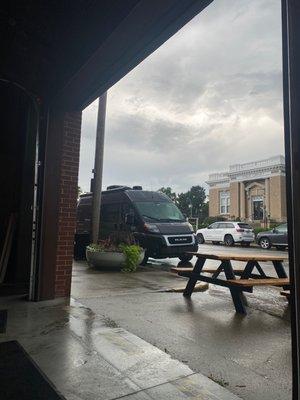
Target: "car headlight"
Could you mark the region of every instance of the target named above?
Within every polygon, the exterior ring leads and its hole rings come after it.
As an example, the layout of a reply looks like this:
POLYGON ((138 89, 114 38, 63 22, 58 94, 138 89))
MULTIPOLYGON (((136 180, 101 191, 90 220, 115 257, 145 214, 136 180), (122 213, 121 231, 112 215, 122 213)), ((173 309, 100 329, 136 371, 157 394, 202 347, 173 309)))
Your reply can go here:
POLYGON ((160 233, 159 229, 156 224, 150 223, 144 223, 144 229, 146 232, 155 233, 160 233))

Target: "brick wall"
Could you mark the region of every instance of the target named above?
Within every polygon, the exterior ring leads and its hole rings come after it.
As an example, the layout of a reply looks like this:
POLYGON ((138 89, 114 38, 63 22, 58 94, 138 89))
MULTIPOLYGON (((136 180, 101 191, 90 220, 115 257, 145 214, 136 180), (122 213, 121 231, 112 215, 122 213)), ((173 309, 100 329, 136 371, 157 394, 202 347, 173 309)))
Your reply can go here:
POLYGON ((58 201, 58 230, 55 275, 55 297, 63 297, 70 296, 73 254, 73 245, 76 222, 76 210, 78 178, 80 143, 81 127, 81 112, 65 113, 63 124, 63 133, 61 153, 60 168, 59 191, 60 195, 58 201))

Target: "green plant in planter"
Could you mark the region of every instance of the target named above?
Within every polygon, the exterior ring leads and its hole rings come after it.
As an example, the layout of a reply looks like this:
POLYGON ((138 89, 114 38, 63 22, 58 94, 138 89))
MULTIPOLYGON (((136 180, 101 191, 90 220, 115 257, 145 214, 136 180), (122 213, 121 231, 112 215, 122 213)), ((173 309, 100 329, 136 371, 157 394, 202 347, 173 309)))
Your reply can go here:
POLYGON ((96 243, 92 243, 87 246, 87 250, 91 251, 92 252, 117 252, 121 253, 122 251, 119 246, 110 242, 109 244, 103 241, 102 241, 97 244, 96 243))
POLYGON ((142 249, 141 247, 135 244, 133 245, 122 244, 119 246, 125 256, 125 264, 122 268, 122 272, 135 272, 139 263, 139 260, 142 249))
POLYGON ((88 251, 94 252, 98 252, 102 251, 102 249, 100 245, 95 243, 92 243, 90 244, 86 247, 88 251))
POLYGON ((121 268, 122 272, 132 272, 136 271, 139 261, 140 255, 143 250, 139 245, 137 245, 132 236, 128 235, 127 237, 123 237, 122 241, 118 238, 110 237, 104 240, 99 241, 99 243, 93 243, 87 246, 87 250, 91 252, 110 252, 123 253, 125 256, 125 265, 121 268))

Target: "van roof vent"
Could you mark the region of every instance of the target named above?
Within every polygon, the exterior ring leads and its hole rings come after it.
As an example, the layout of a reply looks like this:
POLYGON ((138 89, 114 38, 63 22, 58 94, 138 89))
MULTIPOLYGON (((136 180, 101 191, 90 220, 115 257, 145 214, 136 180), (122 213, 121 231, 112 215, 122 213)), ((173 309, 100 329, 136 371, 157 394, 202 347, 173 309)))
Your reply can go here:
POLYGON ((131 189, 130 187, 122 185, 111 185, 107 187, 107 191, 112 190, 126 190, 131 189))
POLYGON ((92 192, 87 192, 80 194, 79 198, 80 197, 81 198, 88 197, 92 196, 92 192))

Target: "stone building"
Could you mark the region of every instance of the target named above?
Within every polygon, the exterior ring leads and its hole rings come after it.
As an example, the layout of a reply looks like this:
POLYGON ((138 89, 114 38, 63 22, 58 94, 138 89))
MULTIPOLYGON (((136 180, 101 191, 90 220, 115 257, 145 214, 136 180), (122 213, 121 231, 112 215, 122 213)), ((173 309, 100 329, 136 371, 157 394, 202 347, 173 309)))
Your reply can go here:
POLYGON ((209 187, 209 216, 222 216, 229 219, 234 219, 239 218, 240 220, 265 224, 271 222, 286 222, 286 217, 285 158, 281 155, 258 161, 240 164, 236 164, 229 166, 229 171, 218 173, 210 174, 207 183, 209 187))

